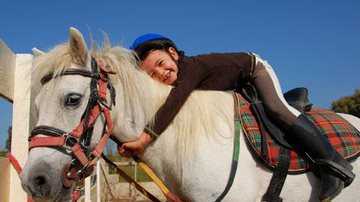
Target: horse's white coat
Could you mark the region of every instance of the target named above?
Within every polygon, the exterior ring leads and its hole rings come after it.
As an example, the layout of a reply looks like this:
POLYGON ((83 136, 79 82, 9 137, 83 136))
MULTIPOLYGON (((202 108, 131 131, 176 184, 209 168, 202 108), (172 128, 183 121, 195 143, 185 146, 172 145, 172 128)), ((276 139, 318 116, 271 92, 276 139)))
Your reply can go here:
MULTIPOLYGON (((221 194, 227 182, 231 164, 233 145, 233 98, 230 92, 200 91, 195 91, 190 97, 174 121, 162 135, 150 145, 140 157, 162 178, 171 191, 186 201, 213 201, 221 194)), ((114 136, 123 141, 128 141, 137 137, 156 111, 165 100, 170 88, 159 84, 153 81, 143 72, 135 68, 135 61, 130 52, 120 47, 113 47, 94 55, 104 58, 109 65, 116 71, 118 75, 110 77, 117 91, 116 106, 113 110, 114 136)), ((77 123, 85 107, 89 92, 89 78, 78 76, 65 76, 50 81, 40 89, 37 99, 37 105, 39 117, 38 125, 50 125, 70 131, 77 123), (63 108, 63 102, 67 95, 74 92, 83 95, 83 103, 76 109, 63 108)), ((247 148, 243 134, 241 134, 239 163, 235 181, 224 201, 259 201, 266 190, 272 173, 261 164, 254 159, 247 148)), ((45 172, 41 165, 51 163, 46 172, 51 176, 53 188, 50 197, 60 197, 61 183, 58 176, 63 165, 69 160, 68 156, 53 149, 43 148, 32 149, 21 177, 24 189, 28 191, 27 187, 30 179, 39 172, 45 172)), ((287 179, 281 195, 285 201, 317 201, 317 195, 319 182, 312 173, 301 175, 290 175, 287 179)), ((334 201, 354 201, 359 200, 360 194, 358 190, 360 186, 360 181, 356 178, 351 186, 345 189, 334 201)), ((46 62, 37 61, 37 65, 45 64, 49 65, 54 53, 51 52, 42 56, 46 62)), ((81 43, 82 37, 77 31, 72 30, 71 39, 81 43)), ((360 119, 344 115, 349 120, 360 130, 360 119)), ((102 121, 98 121, 95 131, 98 137, 92 141, 97 143, 102 121)), ((360 174, 360 166, 358 161, 353 163, 355 173, 360 174)), ((66 200, 70 192, 61 192, 66 200)), ((78 65, 70 64, 74 67, 83 68, 78 65)), ((78 51, 83 54, 83 49, 78 51)))

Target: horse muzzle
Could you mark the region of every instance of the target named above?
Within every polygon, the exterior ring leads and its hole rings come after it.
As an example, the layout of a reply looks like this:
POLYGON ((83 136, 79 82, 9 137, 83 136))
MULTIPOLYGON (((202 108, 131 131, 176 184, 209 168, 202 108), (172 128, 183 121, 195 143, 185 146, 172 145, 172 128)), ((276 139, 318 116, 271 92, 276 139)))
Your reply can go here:
POLYGON ((45 200, 51 198, 56 198, 59 194, 63 188, 60 177, 53 174, 59 171, 51 165, 42 161, 36 161, 34 168, 24 169, 20 176, 21 181, 23 189, 28 193, 31 198, 39 200, 45 200))

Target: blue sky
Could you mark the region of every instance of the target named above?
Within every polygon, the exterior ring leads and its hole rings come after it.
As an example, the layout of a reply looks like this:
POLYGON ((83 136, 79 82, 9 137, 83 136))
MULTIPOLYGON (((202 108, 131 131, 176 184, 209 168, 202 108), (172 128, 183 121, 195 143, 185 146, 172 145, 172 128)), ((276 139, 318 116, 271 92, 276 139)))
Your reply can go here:
MULTIPOLYGON (((31 53, 31 48, 36 47, 45 51, 51 49, 54 45, 67 41, 69 34, 69 27, 73 26, 79 29, 88 41, 90 33, 96 41, 101 42, 103 30, 108 34, 113 44, 128 47, 137 36, 149 32, 162 34, 171 38, 189 55, 213 52, 226 52, 249 51, 257 53, 271 64, 275 70, 280 80, 284 92, 295 87, 306 86, 310 92, 310 99, 316 107, 330 108, 332 102, 343 96, 354 94, 356 88, 360 88, 360 67, 358 63, 360 56, 360 0, 307 0, 297 1, 275 0, 270 1, 262 0, 222 0, 213 1, 209 0, 155 1, 121 1, 117 0, 107 1, 76 0, 48 1, 27 1, 5 0, 1 2, 0 23, 0 38, 16 53, 31 53)), ((1 99, 0 104, 0 150, 4 147, 8 127, 11 123, 11 104, 1 99)))

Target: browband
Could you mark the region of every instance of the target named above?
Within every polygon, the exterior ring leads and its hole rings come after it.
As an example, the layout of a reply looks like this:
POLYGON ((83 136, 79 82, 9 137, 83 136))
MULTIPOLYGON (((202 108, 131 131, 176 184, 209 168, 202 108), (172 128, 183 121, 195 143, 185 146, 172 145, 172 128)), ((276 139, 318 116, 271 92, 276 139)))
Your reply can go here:
POLYGON ((41 78, 40 82, 41 82, 42 86, 43 85, 52 79, 58 77, 58 76, 69 75, 79 75, 87 77, 99 79, 100 77, 100 75, 98 74, 94 74, 90 71, 88 70, 80 69, 70 68, 63 72, 58 75, 57 74, 54 78, 53 73, 53 72, 50 73, 41 78))

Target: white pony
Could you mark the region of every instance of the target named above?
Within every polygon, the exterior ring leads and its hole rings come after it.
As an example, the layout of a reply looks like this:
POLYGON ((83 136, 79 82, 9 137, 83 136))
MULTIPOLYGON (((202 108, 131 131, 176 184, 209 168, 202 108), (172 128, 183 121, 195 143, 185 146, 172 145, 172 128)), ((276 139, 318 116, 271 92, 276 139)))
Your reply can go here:
MULTIPOLYGON (((38 119, 37 125, 48 125, 67 131, 71 131, 79 121, 85 109, 90 92, 89 88, 90 78, 79 75, 70 75, 55 77, 42 86, 38 83, 41 78, 51 72, 57 75, 69 68, 74 68, 90 70, 90 55, 99 58, 103 58, 110 67, 116 74, 109 77, 116 90, 116 104, 112 111, 112 118, 114 125, 112 136, 123 142, 134 140, 140 133, 167 97, 171 87, 159 83, 153 80, 137 66, 136 60, 132 52, 121 47, 111 47, 107 45, 98 52, 92 51, 88 52, 83 37, 79 31, 71 27, 69 43, 57 46, 48 53, 40 54, 34 59, 34 90, 36 94, 36 108, 38 119)), ((224 189, 228 180, 231 165, 233 148, 234 125, 233 121, 234 115, 233 97, 231 92, 207 91, 195 91, 190 96, 173 122, 159 138, 151 144, 140 157, 145 162, 161 177, 170 190, 184 201, 215 201, 224 189)), ((72 159, 67 151, 43 147, 31 149, 28 160, 21 175, 23 189, 27 192, 36 200, 48 200, 65 201, 71 198, 71 189, 64 189, 61 179, 62 168, 72 159)), ((240 139, 240 156, 235 180, 229 192, 223 201, 260 201, 267 188, 272 172, 266 168, 252 156, 246 145, 244 136, 241 132, 240 139)), ((318 201, 319 181, 311 172, 306 174, 288 176, 281 195, 285 201, 318 201)), ((356 177, 354 182, 341 193, 334 201, 358 201, 360 197, 360 181, 356 177)), ((104 121, 102 117, 96 122, 91 145, 96 145, 99 140, 104 121)), ((360 119, 349 115, 344 115, 350 122, 360 131, 360 119)), ((360 169, 359 161, 355 161, 353 172, 359 175, 360 169)))

